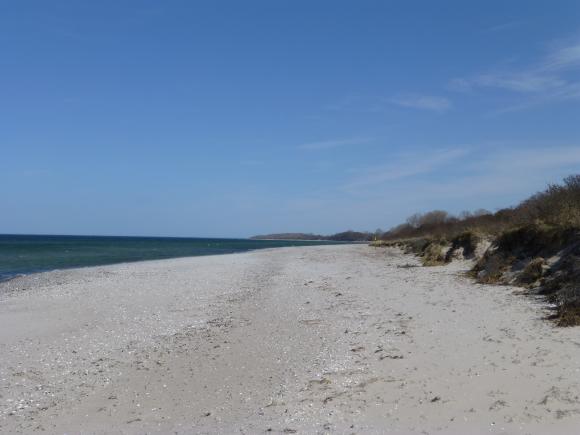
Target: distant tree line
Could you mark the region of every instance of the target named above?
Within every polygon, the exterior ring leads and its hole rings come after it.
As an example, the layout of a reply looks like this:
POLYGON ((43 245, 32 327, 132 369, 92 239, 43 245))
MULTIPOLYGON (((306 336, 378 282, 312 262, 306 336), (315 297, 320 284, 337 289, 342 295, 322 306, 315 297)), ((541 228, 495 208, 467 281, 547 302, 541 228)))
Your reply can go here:
POLYGON ((317 240, 340 241, 348 242, 351 241, 368 241, 372 240, 372 235, 368 232, 359 232, 351 230, 326 236, 309 233, 280 233, 264 235, 260 235, 251 237, 252 239, 267 240, 265 239, 276 240, 317 240))
POLYGON ((543 191, 533 195, 516 206, 492 212, 484 209, 479 209, 471 212, 467 210, 455 215, 442 210, 435 210, 424 213, 416 213, 408 217, 405 222, 387 231, 377 229, 374 233, 349 230, 327 236, 307 233, 283 233, 254 236, 253 239, 320 240, 343 241, 369 241, 375 239, 388 240, 406 239, 420 237, 434 237, 450 239, 468 231, 492 235, 497 235, 511 228, 534 224, 539 224, 564 227, 575 227, 580 228, 580 175, 572 175, 565 178, 561 184, 551 184, 543 191))
POLYGON ((561 184, 551 184, 543 191, 533 195, 516 206, 499 210, 494 213, 484 209, 480 209, 473 212, 465 211, 456 216, 442 210, 436 210, 425 213, 417 213, 412 215, 403 223, 381 234, 380 238, 384 240, 391 240, 430 236, 451 238, 467 231, 475 231, 488 234, 496 235, 508 229, 524 225, 537 224, 566 227, 580 227, 580 175, 572 175, 565 178, 561 184))

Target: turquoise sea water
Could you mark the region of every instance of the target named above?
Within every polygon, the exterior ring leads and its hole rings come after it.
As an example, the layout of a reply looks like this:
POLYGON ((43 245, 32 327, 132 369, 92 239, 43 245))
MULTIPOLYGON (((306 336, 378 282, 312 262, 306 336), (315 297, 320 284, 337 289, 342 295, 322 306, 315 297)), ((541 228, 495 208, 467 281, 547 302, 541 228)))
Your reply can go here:
POLYGON ((239 239, 185 238, 137 237, 66 236, 0 235, 0 281, 22 274, 60 269, 101 265, 157 259, 233 253, 265 248, 330 244, 336 242, 308 241, 274 241, 239 239))

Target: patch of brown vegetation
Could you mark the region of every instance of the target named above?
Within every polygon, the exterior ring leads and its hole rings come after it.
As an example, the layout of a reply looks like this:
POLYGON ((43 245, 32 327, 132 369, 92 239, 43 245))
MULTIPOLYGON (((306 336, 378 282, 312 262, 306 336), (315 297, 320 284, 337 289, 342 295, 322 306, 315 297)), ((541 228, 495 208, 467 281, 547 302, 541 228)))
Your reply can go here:
POLYGON ((561 306, 555 319, 558 326, 563 327, 577 326, 580 325, 580 305, 575 304, 571 305, 570 304, 566 304, 561 306))
POLYGON ((424 266, 437 266, 442 265, 447 263, 446 254, 448 250, 448 246, 446 245, 445 241, 441 240, 435 240, 428 243, 423 250, 421 254, 422 262, 424 266))
POLYGON ((520 285, 544 295, 556 305, 554 318, 560 326, 580 325, 580 175, 573 175, 564 179, 562 184, 551 184, 545 191, 535 194, 515 207, 500 210, 495 213, 479 210, 473 213, 464 212, 456 217, 440 210, 413 215, 404 223, 383 234, 381 243, 385 246, 396 246, 419 256, 425 266, 443 265, 455 259, 476 259, 476 264, 469 273, 481 283, 520 285), (488 245, 493 240, 491 246, 484 252, 488 245))
POLYGON ((546 262, 544 258, 540 257, 536 257, 531 260, 525 267, 522 271, 517 278, 516 283, 527 286, 532 286, 539 281, 542 277, 544 273, 544 269, 546 262))
POLYGON ((470 259, 474 258, 478 245, 482 240, 483 236, 475 231, 470 230, 461 233, 457 236, 451 239, 451 246, 446 255, 446 262, 451 262, 454 258, 465 259, 470 259))
POLYGON ((470 272, 471 275, 476 278, 478 282, 486 284, 497 284, 502 282, 502 277, 512 264, 513 260, 501 255, 498 255, 493 252, 488 251, 476 264, 470 272))
POLYGON ((580 324, 580 230, 572 228, 561 228, 543 225, 531 225, 503 233, 484 256, 476 264, 471 272, 481 283, 494 283, 518 285, 537 289, 537 293, 546 295, 549 301, 556 305, 556 313, 552 318, 561 326, 568 326, 580 324), (547 258, 555 259, 548 263, 547 258))

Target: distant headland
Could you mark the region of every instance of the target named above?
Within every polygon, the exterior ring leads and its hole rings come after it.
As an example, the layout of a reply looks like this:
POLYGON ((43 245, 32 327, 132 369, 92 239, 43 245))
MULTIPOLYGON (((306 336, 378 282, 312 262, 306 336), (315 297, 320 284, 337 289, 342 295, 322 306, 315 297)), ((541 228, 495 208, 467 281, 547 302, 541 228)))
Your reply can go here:
POLYGON ((368 241, 372 239, 372 234, 368 232, 360 232, 350 230, 343 232, 330 235, 321 235, 309 233, 278 233, 252 236, 250 239, 259 240, 317 240, 340 241, 368 241))

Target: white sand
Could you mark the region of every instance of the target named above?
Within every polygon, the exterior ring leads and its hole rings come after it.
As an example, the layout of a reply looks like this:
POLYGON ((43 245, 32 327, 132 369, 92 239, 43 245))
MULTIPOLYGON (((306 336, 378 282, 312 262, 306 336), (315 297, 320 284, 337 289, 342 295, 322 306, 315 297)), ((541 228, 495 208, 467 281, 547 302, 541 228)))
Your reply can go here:
POLYGON ((467 262, 432 268, 398 268, 416 260, 395 251, 352 245, 273 249, 242 254, 145 262, 40 274, 0 284, 0 433, 95 433, 325 433, 480 433, 539 434, 580 433, 580 328, 558 329, 542 319, 546 307, 531 298, 513 294, 514 288, 477 285, 459 273, 468 267, 467 262))

